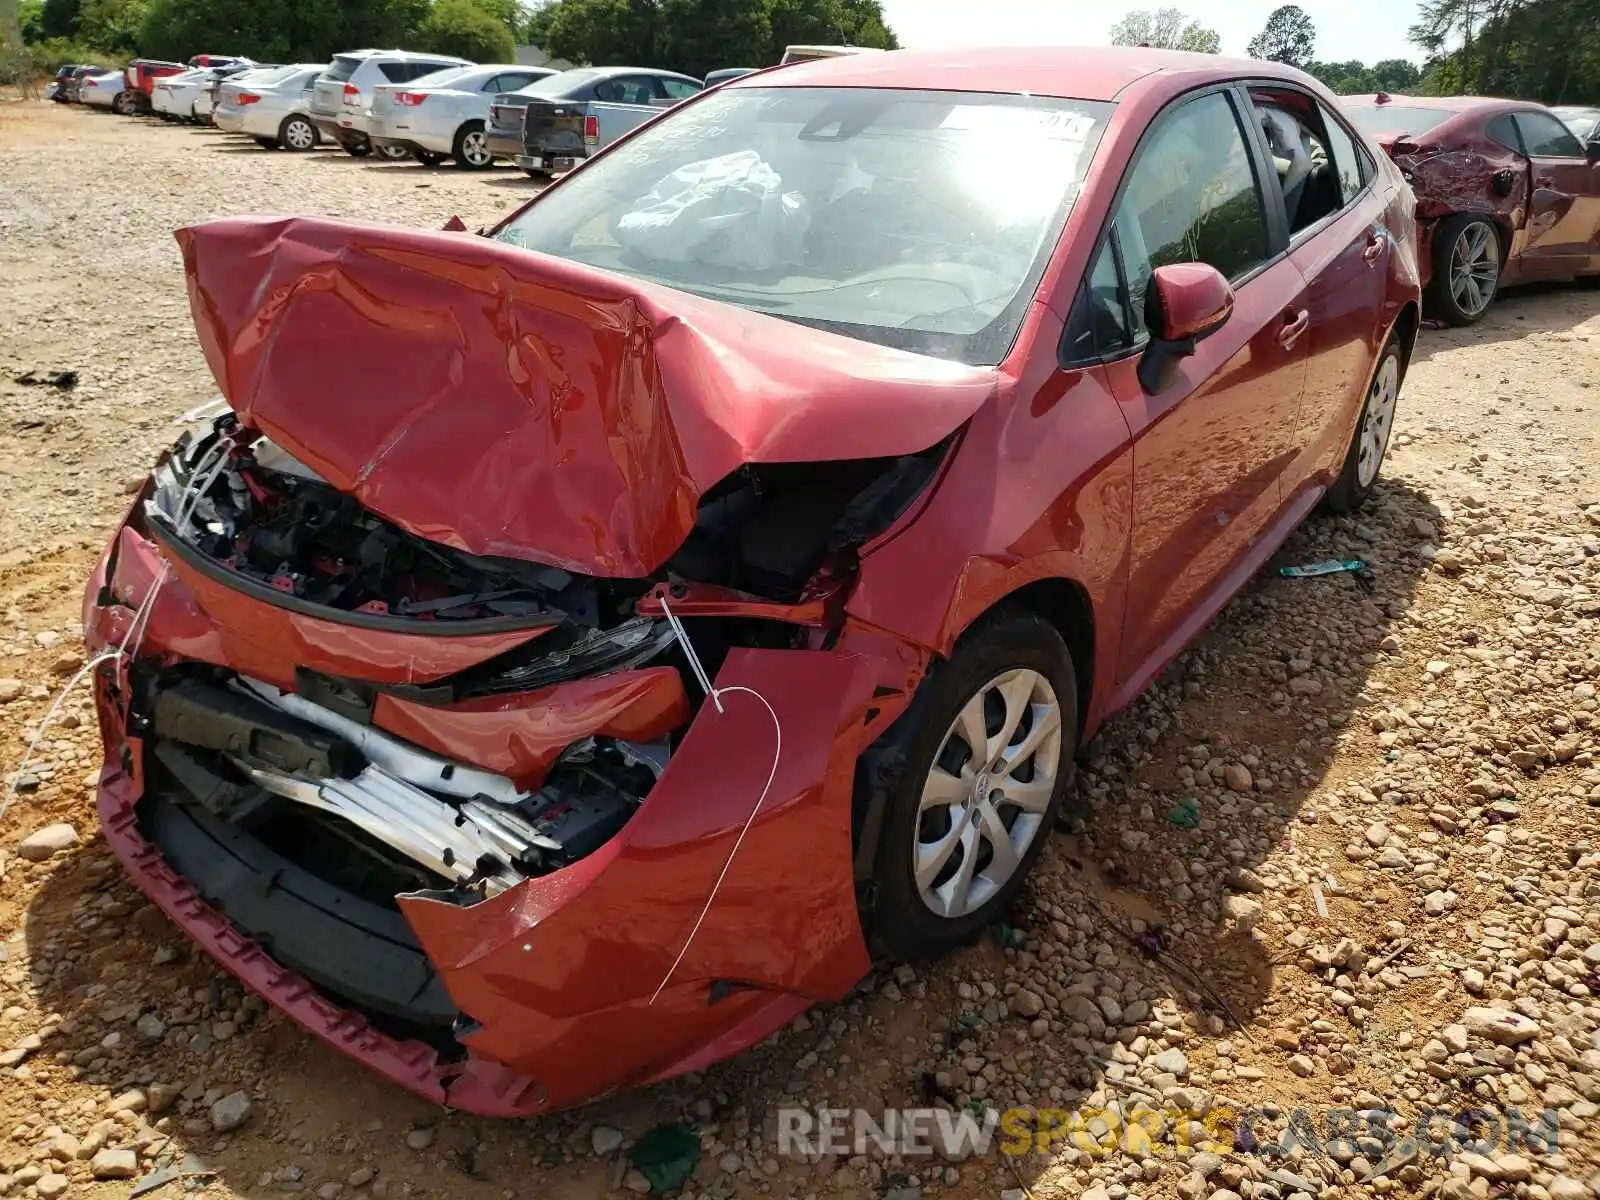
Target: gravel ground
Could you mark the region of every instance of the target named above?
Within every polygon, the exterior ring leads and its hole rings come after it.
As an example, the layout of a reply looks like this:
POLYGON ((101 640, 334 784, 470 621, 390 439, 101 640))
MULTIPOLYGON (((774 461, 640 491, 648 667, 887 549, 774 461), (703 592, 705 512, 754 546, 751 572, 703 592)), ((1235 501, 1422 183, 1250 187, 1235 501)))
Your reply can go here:
MULTIPOLYGON (((1358 556, 1372 565, 1370 591, 1349 575, 1294 581, 1265 572, 1155 688, 1098 739, 1078 792, 1083 818, 1052 846, 999 935, 925 968, 885 971, 751 1053, 699 1076, 544 1120, 494 1123, 430 1109, 316 1045, 219 975, 126 883, 95 833, 88 784, 99 758, 86 699, 73 696, 0 825, 0 1071, 0 1195, 127 1195, 130 1178, 171 1175, 160 1194, 562 1198, 647 1190, 628 1150, 652 1124, 684 1120, 700 1133, 703 1154, 684 1195, 1211 1199, 1383 1194, 1576 1200, 1600 1194, 1600 706, 1600 448, 1600 288, 1511 294, 1473 331, 1424 331, 1380 500, 1359 518, 1309 521, 1277 562, 1358 556), (1107 1110, 1149 1108, 1156 1141, 1140 1147, 1101 1123, 1025 1156, 779 1158, 774 1115, 783 1104, 1107 1110), (1393 1110, 1405 1132, 1425 1109, 1559 1110, 1544 1142, 1435 1156, 1418 1147, 1329 1137, 1330 1110, 1393 1110), (1315 1124, 1267 1156, 1299 1107, 1315 1124)), ((334 151, 277 155, 217 134, 14 101, 0 102, 0 700, 0 779, 11 775, 60 681, 81 663, 77 603, 90 559, 179 413, 214 394, 191 334, 173 226, 246 210, 313 212, 436 226, 454 213, 477 225, 532 192, 520 175, 360 163, 334 151), (18 374, 75 370, 74 389, 13 382, 18 374)))

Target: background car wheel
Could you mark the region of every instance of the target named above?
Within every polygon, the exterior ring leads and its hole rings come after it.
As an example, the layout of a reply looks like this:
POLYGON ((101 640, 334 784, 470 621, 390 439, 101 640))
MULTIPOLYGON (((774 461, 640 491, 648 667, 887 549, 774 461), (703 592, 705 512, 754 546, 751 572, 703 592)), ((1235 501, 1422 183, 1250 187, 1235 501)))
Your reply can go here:
POLYGON ((431 168, 439 166, 448 156, 438 153, 426 151, 411 151, 411 157, 418 163, 431 168))
POLYGON ((253 139, 265 150, 278 150, 278 140, 267 137, 257 137, 253 139))
POLYGON ((1459 214, 1445 220, 1435 229, 1432 241, 1433 273, 1429 286, 1430 310, 1451 325, 1467 325, 1480 320, 1496 297, 1501 264, 1499 234, 1493 223, 1485 218, 1459 214))
POLYGON ((113 99, 112 106, 113 111, 119 115, 131 115, 134 108, 133 102, 128 96, 126 92, 121 92, 113 99))
POLYGON ((481 170, 490 167, 494 157, 488 146, 484 123, 480 121, 472 121, 463 125, 454 138, 453 159, 460 169, 481 170))
POLYGON ((1332 512, 1351 512, 1363 506, 1373 493, 1391 435, 1404 369, 1399 341, 1392 335, 1380 355, 1369 385, 1359 420, 1339 478, 1325 496, 1324 506, 1332 512))
POLYGON ((375 146, 376 155, 386 161, 392 162, 407 161, 411 160, 411 152, 404 147, 391 145, 375 146))
POLYGON ((969 939, 1004 910, 1045 845, 1070 778, 1077 733, 1077 689, 1071 656, 1059 632, 1044 619, 1019 609, 1001 609, 968 632, 949 660, 937 664, 924 680, 911 706, 868 757, 898 764, 889 781, 876 858, 877 898, 870 919, 873 943, 896 958, 929 958, 969 939))
POLYGON ((314 125, 302 116, 291 114, 281 123, 278 138, 279 145, 290 151, 302 152, 311 150, 318 144, 319 135, 314 125))
POLYGON ((342 141, 340 146, 347 154, 357 157, 365 157, 370 155, 373 148, 370 142, 363 135, 358 138, 342 141))

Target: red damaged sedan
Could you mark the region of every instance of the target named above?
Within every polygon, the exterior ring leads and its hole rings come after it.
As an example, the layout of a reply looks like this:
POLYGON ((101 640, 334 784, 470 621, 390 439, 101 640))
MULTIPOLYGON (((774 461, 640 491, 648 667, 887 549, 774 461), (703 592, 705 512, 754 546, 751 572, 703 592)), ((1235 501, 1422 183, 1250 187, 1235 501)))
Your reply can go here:
POLYGON ((1502 286, 1535 281, 1569 281, 1584 275, 1600 275, 1600 141, 1585 145, 1553 112, 1536 103, 1462 97, 1425 98, 1382 94, 1342 99, 1350 119, 1396 159, 1416 194, 1420 229, 1419 262, 1430 314, 1456 326, 1473 323, 1485 314, 1502 286))
POLYGON ((227 405, 163 457, 98 566, 85 602, 107 758, 97 800, 106 837, 141 888, 208 953, 312 1033, 423 1096, 482 1114, 538 1113, 701 1067, 750 1046, 814 1003, 844 996, 873 956, 926 957, 968 937, 1004 907, 1043 848, 1079 746, 1192 639, 1314 506, 1355 509, 1373 492, 1420 317, 1412 200, 1396 168, 1345 122, 1332 96, 1304 75, 1268 64, 1141 50, 1024 49, 845 57, 748 76, 678 106, 571 174, 484 236, 300 218, 222 219, 179 231, 198 338, 227 405))

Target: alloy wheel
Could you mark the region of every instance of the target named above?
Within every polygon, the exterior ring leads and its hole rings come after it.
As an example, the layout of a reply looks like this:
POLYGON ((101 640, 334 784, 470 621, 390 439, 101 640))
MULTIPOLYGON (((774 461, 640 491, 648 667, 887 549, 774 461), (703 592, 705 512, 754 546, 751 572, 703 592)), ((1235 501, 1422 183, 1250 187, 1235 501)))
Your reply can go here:
POLYGON ((1359 437, 1357 457, 1357 483, 1363 489, 1370 487, 1376 478, 1384 456, 1392 428, 1399 390, 1399 357, 1392 353, 1385 356, 1371 384, 1359 437))
POLYGON ((488 147, 486 133, 481 130, 473 130, 462 136, 461 149, 463 157, 471 167, 480 168, 490 165, 493 156, 488 147))
POLYGON ((1496 294, 1499 266, 1498 240, 1491 225, 1483 221, 1474 221, 1461 229, 1451 250, 1449 284, 1455 304, 1467 318, 1476 318, 1486 310, 1496 294))
POLYGON ((922 902, 938 916, 954 919, 971 913, 993 898, 1016 872, 1043 826, 1062 763, 1063 744, 1060 703, 1048 678, 1033 669, 1019 668, 1000 672, 967 700, 946 732, 923 786, 912 854, 913 877, 922 902))
POLYGON ((411 156, 410 151, 403 147, 391 145, 376 146, 379 156, 388 161, 400 161, 409 160, 411 156))

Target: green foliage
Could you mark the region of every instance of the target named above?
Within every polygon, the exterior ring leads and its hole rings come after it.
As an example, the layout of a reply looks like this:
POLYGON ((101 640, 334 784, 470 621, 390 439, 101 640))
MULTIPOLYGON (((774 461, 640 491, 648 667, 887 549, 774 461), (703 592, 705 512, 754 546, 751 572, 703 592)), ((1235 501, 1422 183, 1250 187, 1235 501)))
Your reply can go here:
POLYGON ((22 0, 18 7, 18 28, 23 43, 27 44, 37 42, 47 36, 43 28, 43 0, 22 0))
POLYGON ((1216 54, 1221 50, 1220 36, 1213 30, 1187 18, 1181 10, 1169 7, 1157 10, 1135 10, 1111 27, 1110 38, 1113 45, 1141 46, 1216 54))
POLYGON ((81 8, 81 0, 43 0, 40 22, 39 40, 54 38, 70 37, 79 32, 77 27, 81 8))
POLYGON ((1600 0, 1424 0, 1410 38, 1431 57, 1421 86, 1432 94, 1482 94, 1555 103, 1600 103, 1600 0))
POLYGON ((677 69, 697 76, 724 66, 760 67, 776 63, 790 44, 847 44, 886 49, 898 48, 898 41, 885 22, 879 0, 554 0, 533 12, 524 25, 524 38, 554 56, 572 61, 608 65, 642 65, 677 69))
POLYGON ((487 63, 512 61, 515 51, 515 41, 511 30, 503 20, 474 0, 436 0, 413 41, 415 48, 487 63))
POLYGON ((52 74, 62 66, 69 64, 99 63, 109 68, 120 65, 120 60, 110 62, 103 52, 70 38, 46 38, 28 45, 31 64, 39 74, 52 74))
POLYGON ((1311 61, 1315 45, 1315 27, 1308 14, 1297 5, 1289 4, 1275 9, 1269 16, 1263 31, 1247 45, 1247 54, 1253 58, 1277 62, 1298 67, 1311 61))
POLYGON ((1417 91, 1422 79, 1422 73, 1416 65, 1404 59, 1391 59, 1378 62, 1370 67, 1358 60, 1339 62, 1307 62, 1302 69, 1317 78, 1337 94, 1345 95, 1381 92, 1398 93, 1417 91))

